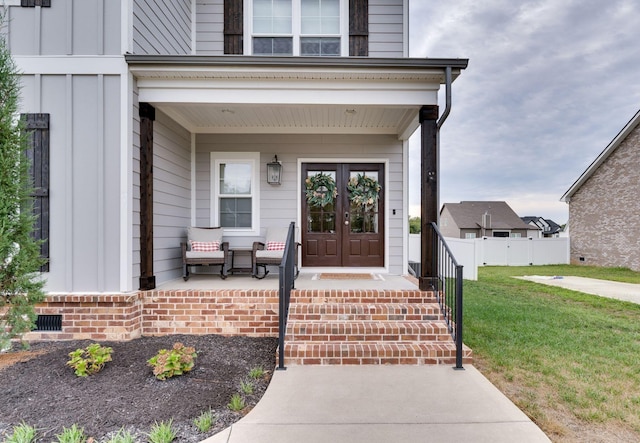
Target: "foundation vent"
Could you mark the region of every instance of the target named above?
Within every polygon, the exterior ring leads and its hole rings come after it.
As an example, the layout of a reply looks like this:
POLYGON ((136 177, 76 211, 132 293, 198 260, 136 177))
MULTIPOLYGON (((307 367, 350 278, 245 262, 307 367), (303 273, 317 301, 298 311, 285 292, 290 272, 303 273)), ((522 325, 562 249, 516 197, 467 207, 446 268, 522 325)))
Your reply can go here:
POLYGON ((36 326, 35 331, 62 331, 62 315, 38 315, 36 321, 36 326))

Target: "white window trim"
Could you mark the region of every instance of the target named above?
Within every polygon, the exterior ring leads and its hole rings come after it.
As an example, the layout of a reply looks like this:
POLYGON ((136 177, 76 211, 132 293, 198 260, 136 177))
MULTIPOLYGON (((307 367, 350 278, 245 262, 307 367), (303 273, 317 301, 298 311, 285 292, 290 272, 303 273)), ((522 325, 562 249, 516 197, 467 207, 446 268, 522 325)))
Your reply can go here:
POLYGON ((260 235, 260 152, 211 152, 210 171, 211 171, 210 184, 211 193, 210 214, 211 226, 220 226, 218 201, 219 191, 219 180, 218 173, 220 163, 235 161, 249 162, 252 166, 252 180, 251 184, 252 194, 252 228, 224 228, 224 236, 245 236, 249 235, 256 236, 260 235))
MULTIPOLYGON (((310 35, 307 37, 340 37, 341 51, 340 56, 349 56, 349 4, 348 0, 340 0, 340 35, 310 35)), ((271 37, 275 35, 253 34, 253 0, 244 0, 244 11, 246 11, 243 18, 243 23, 245 31, 243 41, 244 48, 243 49, 244 54, 253 55, 252 37, 257 36, 267 36, 271 37)), ((300 0, 292 0, 292 34, 286 34, 276 35, 284 37, 291 36, 293 39, 293 56, 300 56, 301 21, 300 0)))

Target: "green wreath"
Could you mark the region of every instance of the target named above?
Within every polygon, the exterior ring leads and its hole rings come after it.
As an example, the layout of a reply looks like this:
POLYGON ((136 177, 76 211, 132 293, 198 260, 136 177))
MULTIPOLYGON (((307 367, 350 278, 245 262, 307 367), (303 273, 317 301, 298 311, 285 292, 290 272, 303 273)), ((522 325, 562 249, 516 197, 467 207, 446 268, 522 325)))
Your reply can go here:
POLYGON ((381 190, 381 186, 375 178, 359 174, 355 177, 352 177, 347 184, 347 188, 349 192, 349 200, 354 204, 365 207, 366 210, 374 206, 379 198, 379 194, 381 190))
POLYGON ((323 207, 332 203, 337 196, 337 192, 335 180, 329 175, 321 172, 306 178, 305 183, 306 190, 305 193, 308 204, 312 206, 323 207))

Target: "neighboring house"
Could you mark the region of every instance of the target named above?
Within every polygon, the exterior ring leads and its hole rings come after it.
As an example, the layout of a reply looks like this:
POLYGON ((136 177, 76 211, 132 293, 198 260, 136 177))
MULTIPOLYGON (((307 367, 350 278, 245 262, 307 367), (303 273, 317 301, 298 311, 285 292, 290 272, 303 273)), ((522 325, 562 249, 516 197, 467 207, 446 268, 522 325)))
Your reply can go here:
MULTIPOLYGON (((22 111, 33 133, 43 251, 50 261, 44 273, 47 291, 58 294, 129 293, 182 277, 180 242, 185 239, 187 226, 225 226, 225 238, 233 245, 245 246, 264 235, 266 228, 287 226, 293 220, 299 228, 301 267, 365 267, 402 275, 408 267, 408 138, 422 127, 422 150, 435 160, 440 113, 437 106, 440 85, 448 89, 468 63, 462 59, 408 58, 408 0, 92 0, 5 0, 6 18, 4 33, 22 76, 22 111), (352 212, 346 183, 360 175, 376 180, 380 186, 379 200, 363 214, 352 212), (336 182, 337 195, 327 206, 312 206, 306 198, 307 180, 323 173, 336 182), (275 184, 266 176, 267 165, 276 159, 282 166, 282 178, 275 184)), ((518 227, 503 225, 495 213, 490 235, 519 233, 518 227)))
POLYGON ((524 223, 516 213, 503 201, 463 201, 459 203, 445 203, 440 212, 440 221, 439 228, 444 237, 461 238, 502 237, 511 237, 515 238, 537 236, 538 228, 524 223))
POLYGON ((601 266, 626 267, 640 272, 640 171, 640 110, 616 136, 560 199, 569 204, 569 222, 571 227, 570 246, 571 263, 601 266))
POLYGON ((540 217, 534 216, 526 216, 521 218, 522 221, 527 224, 539 228, 538 237, 543 238, 558 238, 563 228, 552 220, 540 217))

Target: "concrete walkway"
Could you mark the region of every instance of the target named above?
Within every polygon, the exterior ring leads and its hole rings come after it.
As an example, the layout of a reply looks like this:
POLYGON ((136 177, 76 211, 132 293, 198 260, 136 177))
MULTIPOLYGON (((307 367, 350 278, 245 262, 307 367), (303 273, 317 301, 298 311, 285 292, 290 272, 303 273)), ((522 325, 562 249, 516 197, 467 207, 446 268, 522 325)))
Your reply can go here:
POLYGON ((640 304, 640 284, 635 284, 596 279, 572 276, 535 276, 530 276, 516 277, 518 278, 548 285, 560 287, 589 294, 631 302, 640 304))
POLYGON ((463 370, 455 370, 450 366, 291 366, 284 371, 276 371, 266 392, 259 404, 244 418, 232 426, 204 441, 208 443, 289 442, 317 443, 400 442, 550 442, 545 434, 521 411, 470 364, 463 370))

